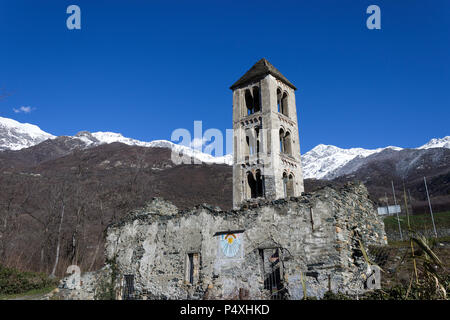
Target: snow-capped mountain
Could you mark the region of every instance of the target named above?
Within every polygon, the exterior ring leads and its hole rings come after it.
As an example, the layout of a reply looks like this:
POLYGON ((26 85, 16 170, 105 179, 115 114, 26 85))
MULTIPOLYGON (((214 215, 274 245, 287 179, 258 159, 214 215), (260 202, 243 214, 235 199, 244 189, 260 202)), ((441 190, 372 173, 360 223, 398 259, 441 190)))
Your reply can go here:
POLYGON ((156 140, 149 142, 140 141, 135 139, 124 137, 121 133, 107 132, 96 132, 92 133, 85 131, 83 131, 76 134, 73 138, 79 139, 85 143, 87 147, 116 142, 125 143, 123 144, 147 147, 169 148, 177 154, 183 154, 184 156, 196 158, 202 162, 207 163, 225 164, 232 165, 232 155, 230 154, 219 157, 215 157, 186 146, 176 144, 166 140, 156 140))
MULTIPOLYGON (((363 159, 375 154, 377 154, 387 150, 399 151, 404 149, 398 147, 390 146, 384 148, 370 149, 356 148, 344 149, 336 147, 336 146, 320 144, 303 155, 302 156, 302 163, 304 178, 327 179, 332 179, 344 175, 352 173, 364 165, 364 161, 354 161, 358 159, 363 159)), ((416 149, 446 148, 450 149, 450 136, 438 139, 431 139, 428 143, 416 149)))
POLYGON ((15 120, 7 118, 0 117, 0 150, 19 150, 25 148, 30 147, 48 139, 56 138, 54 136, 41 130, 38 126, 26 123, 21 123, 15 120))
POLYGON ((450 149, 450 136, 447 136, 443 138, 434 138, 424 145, 418 148, 419 149, 441 148, 446 148, 450 149))
MULTIPOLYGON (((204 163, 228 164, 232 165, 232 154, 219 157, 215 157, 186 146, 178 145, 166 140, 157 140, 149 142, 145 142, 130 138, 124 137, 121 133, 107 132, 97 132, 91 133, 87 131, 81 131, 71 138, 78 140, 85 148, 94 147, 99 145, 117 142, 123 143, 128 145, 132 145, 146 147, 153 147, 168 148, 177 154, 182 154, 187 157, 192 157, 204 163)), ((18 150, 30 147, 40 143, 48 139, 54 139, 57 137, 40 129, 38 126, 26 123, 21 123, 16 120, 0 117, 0 151, 5 150, 18 150)), ((77 147, 81 144, 77 143, 77 147)))
MULTIPOLYGON (((364 158, 387 148, 380 148, 371 150, 370 149, 356 148, 344 149, 331 145, 320 144, 303 155, 302 156, 302 163, 304 178, 329 179, 334 178, 331 173, 342 167, 355 158, 364 158)), ((401 148, 389 146, 388 149, 401 150, 401 148)))
MULTIPOLYGON (((390 146, 384 148, 370 149, 357 148, 343 149, 335 146, 321 144, 306 153, 302 155, 302 162, 304 178, 327 179, 332 179, 342 175, 351 173, 364 165, 364 161, 357 161, 382 152, 386 150, 399 151, 404 149, 398 147, 390 146)), ((168 148, 177 154, 182 154, 185 156, 194 158, 202 162, 207 163, 225 164, 232 165, 232 154, 216 157, 199 151, 190 147, 176 144, 166 140, 158 140, 147 142, 125 137, 121 133, 107 132, 97 132, 91 133, 87 131, 82 131, 73 136, 68 138, 73 139, 75 147, 80 147, 88 148, 115 142, 144 147, 151 147, 168 148)), ((30 147, 49 139, 55 139, 56 136, 43 131, 37 126, 31 124, 23 123, 10 119, 0 117, 0 150, 18 150, 30 147)), ((446 148, 450 149, 450 136, 432 139, 424 145, 416 149, 446 148)))

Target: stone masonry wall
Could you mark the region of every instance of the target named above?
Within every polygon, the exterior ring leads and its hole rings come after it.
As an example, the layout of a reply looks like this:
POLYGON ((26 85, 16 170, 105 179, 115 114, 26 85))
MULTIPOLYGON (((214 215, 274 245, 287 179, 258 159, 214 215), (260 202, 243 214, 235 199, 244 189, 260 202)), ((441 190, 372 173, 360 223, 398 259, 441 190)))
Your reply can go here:
POLYGON ((338 190, 326 187, 314 193, 288 199, 247 203, 238 210, 224 211, 204 204, 182 212, 169 202, 156 198, 141 209, 133 211, 123 221, 108 228, 106 251, 107 261, 115 267, 120 275, 133 275, 136 295, 140 298, 159 299, 233 299, 238 298, 267 299, 271 296, 264 284, 266 257, 261 256, 264 250, 278 248, 281 267, 284 297, 290 299, 301 299, 303 295, 302 277, 306 286, 307 295, 320 297, 328 290, 352 293, 363 292, 367 265, 360 250, 359 239, 366 248, 371 244, 386 244, 384 226, 368 196, 366 188, 362 185, 352 184, 338 190), (191 285, 187 270, 189 262, 188 256, 193 253, 199 257, 191 285))

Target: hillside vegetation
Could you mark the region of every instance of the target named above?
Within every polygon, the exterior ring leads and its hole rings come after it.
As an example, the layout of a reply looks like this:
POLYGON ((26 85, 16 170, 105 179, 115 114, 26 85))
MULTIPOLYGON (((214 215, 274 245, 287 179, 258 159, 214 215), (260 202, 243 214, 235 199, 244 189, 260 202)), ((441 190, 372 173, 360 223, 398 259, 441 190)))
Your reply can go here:
POLYGON ((12 268, 8 268, 0 265, 0 299, 6 298, 10 298, 11 296, 28 293, 32 294, 48 291, 57 286, 58 282, 57 280, 49 278, 46 274, 42 273, 29 272, 25 272, 12 268))
MULTIPOLYGON (((192 164, 174 165, 171 160, 171 150, 166 148, 152 148, 126 145, 121 143, 106 144, 80 150, 76 139, 60 137, 22 150, 0 152, 0 260, 4 266, 62 276, 68 265, 77 264, 83 272, 96 270, 102 266, 104 261, 104 231, 108 225, 120 219, 131 210, 142 206, 154 197, 161 197, 172 202, 181 209, 205 203, 227 209, 232 208, 232 166, 213 164, 196 165, 192 164)), ((434 208, 438 211, 440 202, 444 206, 449 200, 448 193, 450 189, 446 171, 448 167, 443 171, 428 171, 436 175, 429 178, 429 187, 434 208)), ((368 172, 370 178, 383 169, 383 179, 370 179, 366 183, 372 200, 376 201, 390 189, 388 173, 382 166, 372 166, 368 172)), ((414 212, 419 212, 419 207, 426 203, 423 185, 419 178, 423 171, 410 175, 419 179, 411 184, 406 180, 406 188, 411 189, 412 201, 414 212)), ((342 185, 346 180, 336 180, 330 181, 305 179, 305 191, 310 192, 326 184, 342 185)), ((397 197, 401 199, 401 189, 399 185, 397 197)))

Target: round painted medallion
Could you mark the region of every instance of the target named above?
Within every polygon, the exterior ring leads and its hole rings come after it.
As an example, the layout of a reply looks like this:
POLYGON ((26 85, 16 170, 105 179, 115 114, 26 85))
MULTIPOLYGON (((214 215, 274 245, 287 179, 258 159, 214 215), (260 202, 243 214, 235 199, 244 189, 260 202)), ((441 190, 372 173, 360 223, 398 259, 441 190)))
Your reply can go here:
POLYGON ((221 247, 224 255, 228 257, 234 257, 238 253, 240 245, 240 241, 238 237, 234 234, 226 234, 221 236, 221 247))

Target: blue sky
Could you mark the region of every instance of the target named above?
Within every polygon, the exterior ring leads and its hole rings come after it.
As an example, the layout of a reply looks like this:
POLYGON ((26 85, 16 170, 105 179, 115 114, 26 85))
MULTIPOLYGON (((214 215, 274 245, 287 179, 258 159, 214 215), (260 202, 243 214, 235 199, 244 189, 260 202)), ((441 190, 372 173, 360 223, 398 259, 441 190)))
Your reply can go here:
POLYGON ((175 128, 193 129, 193 120, 203 120, 203 129, 216 128, 224 131, 232 125, 232 96, 229 87, 260 58, 265 57, 299 88, 296 94, 302 154, 320 143, 336 145, 343 148, 354 147, 375 148, 389 145, 416 147, 435 137, 450 135, 450 4, 448 0, 359 1, 351 0, 329 1, 151 1, 50 0, 46 1, 0 0, 0 87, 11 94, 0 102, 0 116, 36 124, 46 131, 56 135, 72 135, 82 130, 119 132, 126 136, 142 140, 169 139, 175 128), (66 7, 76 3, 81 9, 81 30, 67 30, 66 25, 66 7), (381 9, 381 30, 368 30, 366 26, 366 7, 376 3, 381 9), (30 112, 19 112, 21 107, 28 107, 30 112))

